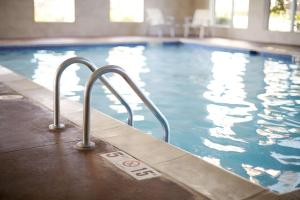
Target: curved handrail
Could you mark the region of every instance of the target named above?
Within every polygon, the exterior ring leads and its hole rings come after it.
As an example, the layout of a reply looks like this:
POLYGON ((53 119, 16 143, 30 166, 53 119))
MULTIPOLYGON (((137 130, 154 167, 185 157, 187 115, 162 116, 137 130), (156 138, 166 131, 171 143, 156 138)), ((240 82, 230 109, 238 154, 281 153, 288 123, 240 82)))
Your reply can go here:
MULTIPOLYGON (((88 60, 82 57, 74 57, 66 60, 58 67, 56 74, 54 85, 54 102, 53 109, 54 111, 53 116, 54 120, 53 118, 54 123, 50 125, 49 124, 49 129, 52 130, 60 129, 64 128, 64 124, 61 124, 60 121, 60 82, 61 76, 64 70, 69 66, 76 63, 84 64, 87 67, 93 72, 97 69, 94 64, 93 64, 88 60)), ((118 93, 109 83, 107 79, 104 77, 100 76, 99 78, 101 81, 110 91, 121 103, 126 109, 128 113, 128 123, 131 127, 133 124, 133 113, 129 105, 128 104, 118 93)))
POLYGON ((112 65, 108 65, 97 69, 89 78, 85 86, 84 96, 83 125, 83 141, 78 143, 76 147, 77 149, 82 150, 92 149, 94 147, 94 143, 90 141, 90 98, 92 87, 94 83, 98 78, 107 73, 116 73, 120 75, 129 85, 134 91, 141 99, 144 103, 155 116, 158 119, 165 131, 165 134, 164 139, 167 143, 169 140, 169 134, 170 130, 168 122, 164 115, 160 112, 158 108, 154 105, 150 99, 146 97, 136 85, 129 77, 124 70, 120 67, 112 65))

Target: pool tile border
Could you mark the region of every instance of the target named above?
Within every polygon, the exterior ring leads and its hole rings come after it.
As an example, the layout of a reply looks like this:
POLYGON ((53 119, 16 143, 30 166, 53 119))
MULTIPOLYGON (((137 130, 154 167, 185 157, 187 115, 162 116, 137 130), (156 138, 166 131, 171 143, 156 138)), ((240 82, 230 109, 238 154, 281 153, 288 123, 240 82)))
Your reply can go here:
POLYGON ((242 52, 248 52, 250 53, 251 51, 258 52, 259 54, 267 56, 271 54, 274 54, 278 56, 282 56, 284 58, 291 56, 289 57, 300 57, 300 47, 298 46, 293 47, 284 45, 267 44, 261 43, 256 43, 245 41, 241 41, 231 40, 219 38, 214 38, 205 40, 200 40, 184 38, 180 38, 179 41, 187 44, 196 45, 202 45, 209 48, 209 47, 222 49, 223 48, 229 50, 236 50, 242 52))
MULTIPOLYGON (((210 199, 236 200, 283 199, 298 199, 300 190, 298 190, 279 195, 251 182, 227 171, 213 165, 191 154, 172 145, 168 144, 142 132, 96 110, 92 108, 91 131, 93 137, 98 138, 113 145, 121 150, 146 163, 169 177, 173 180, 186 186, 205 196, 210 199)), ((26 97, 42 105, 52 111, 53 109, 53 93, 49 90, 18 74, 4 67, 0 66, 0 81, 26 97)), ((82 126, 82 104, 63 98, 61 100, 61 115, 65 118, 71 121, 81 128, 82 126)))
POLYGON ((105 46, 113 44, 114 45, 136 45, 157 44, 182 43, 194 45, 201 45, 207 47, 230 50, 235 50, 243 52, 249 52, 251 51, 258 52, 262 55, 274 54, 286 56, 296 57, 300 60, 300 47, 296 46, 277 44, 261 43, 257 43, 249 41, 241 41, 222 38, 205 38, 201 39, 197 38, 184 38, 180 37, 172 38, 165 37, 159 38, 155 37, 133 36, 124 37, 88 38, 62 38, 30 39, 4 40, 0 40, 0 49, 6 49, 23 48, 30 47, 28 48, 43 47, 59 47, 70 46, 103 45, 105 46))

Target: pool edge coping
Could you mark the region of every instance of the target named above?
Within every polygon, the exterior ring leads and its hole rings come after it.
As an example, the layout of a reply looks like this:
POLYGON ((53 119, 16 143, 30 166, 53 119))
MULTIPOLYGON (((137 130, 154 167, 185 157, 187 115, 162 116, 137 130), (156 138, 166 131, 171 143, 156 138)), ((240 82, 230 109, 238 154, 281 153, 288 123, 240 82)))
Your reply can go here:
POLYGON ((208 47, 217 47, 232 50, 236 49, 237 52, 242 51, 256 51, 263 54, 267 54, 288 55, 292 57, 300 57, 300 46, 282 45, 271 44, 265 43, 259 43, 248 41, 237 40, 233 40, 225 38, 206 38, 202 39, 196 38, 174 37, 176 38, 163 37, 159 38, 155 37, 133 36, 129 36, 127 37, 106 37, 102 38, 97 37, 93 38, 51 38, 43 39, 39 38, 33 39, 0 40, 0 48, 2 47, 6 48, 37 47, 75 46, 104 45, 108 45, 113 44, 117 45, 136 44, 147 44, 170 43, 182 43, 187 44, 202 45, 208 47), (229 46, 225 43, 221 42, 217 44, 215 43, 219 41, 212 42, 208 39, 216 39, 232 41, 229 46), (235 42, 241 42, 244 44, 239 44, 235 42), (278 46, 282 46, 285 48, 278 48, 278 46))

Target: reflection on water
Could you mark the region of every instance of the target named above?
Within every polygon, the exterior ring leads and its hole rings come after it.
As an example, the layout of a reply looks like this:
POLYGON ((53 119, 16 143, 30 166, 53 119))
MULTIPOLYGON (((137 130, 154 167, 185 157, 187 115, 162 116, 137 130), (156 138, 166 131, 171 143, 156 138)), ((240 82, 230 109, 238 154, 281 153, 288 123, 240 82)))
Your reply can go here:
MULTIPOLYGON (((247 94, 244 89, 245 87, 244 80, 246 65, 249 62, 245 54, 232 53, 226 52, 213 52, 211 58, 213 64, 212 69, 212 78, 210 82, 207 86, 207 91, 202 95, 213 103, 208 104, 207 107, 208 114, 207 118, 213 122, 214 126, 209 129, 210 135, 214 137, 227 139, 245 143, 246 141, 238 137, 232 127, 236 124, 253 120, 251 112, 257 110, 254 104, 246 101, 247 94)), ((235 149, 239 152, 245 152, 241 147, 230 146, 232 150, 235 149)))
POLYGON ((271 145, 276 144, 279 139, 281 144, 287 143, 283 139, 287 139, 292 144, 294 139, 290 139, 291 133, 294 134, 297 129, 299 125, 299 119, 294 118, 299 114, 300 108, 299 104, 295 101, 299 100, 300 95, 299 82, 299 72, 298 68, 293 65, 290 65, 270 60, 266 60, 264 64, 264 72, 265 92, 257 96, 263 106, 262 113, 258 113, 258 117, 257 123, 259 127, 256 131, 258 135, 262 136, 259 142, 260 145, 271 145))
MULTIPOLYGON (((146 58, 143 54, 145 47, 143 46, 132 47, 120 46, 118 47, 114 47, 109 50, 107 59, 106 60, 107 64, 120 66, 124 68, 128 74, 145 94, 145 95, 149 95, 147 91, 144 90, 145 83, 141 79, 140 74, 147 73, 150 71, 145 65, 146 58)), ((53 90, 53 83, 57 67, 66 59, 76 56, 76 52, 72 51, 60 52, 60 53, 43 50, 39 50, 33 54, 31 61, 36 67, 32 76, 34 81, 51 90, 53 90)), ((73 64, 65 70, 62 76, 62 82, 67 84, 61 84, 61 94, 67 96, 70 98, 77 101, 81 98, 79 92, 83 91, 84 85, 80 84, 80 79, 78 72, 80 68, 80 64, 73 64)), ((141 101, 122 78, 117 75, 108 75, 109 81, 126 100, 130 105, 133 111, 141 110, 141 101)), ((103 85, 102 86, 107 98, 111 101, 110 108, 118 113, 127 113, 126 109, 120 103, 114 95, 103 85)), ((140 121, 144 120, 144 115, 134 115, 134 121, 140 121)))
POLYGON ((201 157, 202 159, 216 166, 221 167, 220 160, 220 159, 209 156, 205 156, 201 157))
POLYGON ((278 145, 282 146, 287 147, 298 149, 300 149, 300 137, 298 137, 290 139, 282 140, 279 142, 278 141, 278 145))
POLYGON ((296 165, 300 166, 300 156, 299 156, 283 155, 278 153, 272 152, 271 151, 271 156, 273 157, 279 162, 286 165, 296 165))
MULTIPOLYGON (((291 170, 300 165, 300 136, 299 138, 300 130, 300 107, 299 103, 300 97, 300 79, 299 67, 276 60, 268 59, 263 62, 263 72, 257 73, 257 76, 261 76, 264 83, 262 89, 258 88, 259 84, 254 83, 256 95, 253 92, 253 86, 251 81, 245 79, 247 71, 256 69, 248 69, 249 57, 245 54, 222 52, 213 52, 211 57, 212 65, 212 76, 206 90, 203 95, 209 102, 206 107, 208 113, 207 118, 214 124, 208 131, 213 140, 203 139, 203 144, 210 149, 222 152, 242 154, 246 157, 261 146, 272 146, 273 152, 262 148, 262 152, 254 156, 258 161, 254 162, 246 159, 240 166, 246 173, 250 181, 260 184, 266 185, 265 180, 270 180, 267 186, 276 191, 287 191, 300 185, 299 174, 291 171, 291 170), (234 131, 241 127, 249 127, 245 124, 252 124, 248 131, 249 135, 258 134, 256 147, 245 148, 243 144, 249 143, 243 135, 243 131, 234 131), (259 155, 269 154, 274 160, 270 160, 269 163, 263 163, 264 158, 259 155)), ((213 157, 205 156, 206 160, 213 163, 216 162, 221 166, 226 167, 225 160, 213 157)), ((262 81, 257 77, 252 78, 256 81, 262 81)), ((232 171, 237 171, 236 167, 232 171)))
MULTIPOLYGON (((30 62, 36 65, 33 76, 32 75, 32 80, 49 89, 53 91, 53 84, 56 71, 59 65, 65 60, 71 57, 75 57, 76 55, 74 51, 67 51, 64 53, 58 53, 41 50, 33 54, 33 58, 30 62)), ((73 100, 79 101, 80 96, 75 93, 79 91, 83 91, 83 86, 79 85, 80 78, 76 73, 79 69, 79 64, 74 64, 65 70, 62 76, 62 81, 69 84, 60 84, 61 88, 61 94, 67 96, 73 100)))
POLYGON ((271 60, 266 60, 264 64, 264 73, 265 91, 258 96, 259 101, 260 99, 263 107, 262 112, 258 114, 258 118, 257 123, 259 127, 256 131, 259 136, 260 136, 259 145, 269 145, 281 147, 285 148, 275 148, 269 153, 276 161, 286 166, 287 167, 281 167, 280 175, 277 179, 277 183, 269 186, 270 189, 282 192, 286 192, 300 185, 300 174, 290 170, 300 165, 300 160, 299 151, 300 147, 299 134, 299 113, 300 109, 299 100, 300 95, 299 80, 299 68, 294 65, 271 60))
POLYGON ((259 184, 259 181, 254 177, 260 176, 266 174, 275 178, 279 176, 281 172, 278 170, 270 169, 266 169, 262 167, 254 167, 248 164, 242 164, 242 166, 246 172, 249 176, 250 181, 255 183, 258 184, 259 184))
MULTIPOLYGON (((150 70, 146 66, 146 57, 143 55, 145 48, 144 46, 131 47, 119 46, 120 47, 115 47, 110 50, 108 56, 106 60, 108 64, 112 65, 116 65, 124 68, 127 73, 142 91, 146 95, 150 95, 144 88, 145 84, 142 80, 140 76, 141 74, 148 73, 150 70)), ((108 77, 109 81, 126 100, 130 105, 133 111, 142 110, 141 106, 142 102, 138 97, 123 79, 119 75, 115 75, 115 74, 108 77)), ((110 100, 113 104, 109 107, 119 113, 123 113, 127 111, 114 96, 104 87, 106 95, 110 100)), ((144 121, 144 116, 142 115, 134 115, 134 121, 144 121)))
POLYGON ((223 145, 211 142, 210 140, 206 139, 204 139, 204 145, 210 148, 215 149, 219 151, 230 152, 236 152, 241 153, 246 151, 243 148, 235 146, 229 145, 223 145))
POLYGON ((279 182, 273 185, 269 186, 270 189, 274 191, 288 192, 292 190, 297 187, 299 187, 300 181, 300 173, 296 173, 291 171, 285 171, 279 176, 278 181, 279 182))

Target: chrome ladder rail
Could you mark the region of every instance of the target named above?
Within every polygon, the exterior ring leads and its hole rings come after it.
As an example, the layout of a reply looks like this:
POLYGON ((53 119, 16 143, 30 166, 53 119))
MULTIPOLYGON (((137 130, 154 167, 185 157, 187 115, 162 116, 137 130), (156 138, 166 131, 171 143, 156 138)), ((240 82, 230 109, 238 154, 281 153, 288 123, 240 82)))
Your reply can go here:
POLYGON ((84 122, 83 129, 83 140, 75 145, 76 149, 81 150, 89 150, 94 148, 95 144, 90 141, 90 98, 92 87, 94 83, 98 78, 107 73, 116 73, 120 75, 129 85, 134 91, 141 99, 144 103, 160 122, 165 131, 164 141, 169 142, 169 136, 170 130, 168 122, 166 118, 152 102, 149 98, 148 99, 130 78, 125 71, 125 70, 120 67, 112 65, 108 65, 97 69, 89 78, 85 86, 84 97, 83 124, 84 122))
MULTIPOLYGON (((58 67, 54 83, 54 100, 53 111, 54 109, 53 118, 53 124, 49 125, 49 130, 55 130, 62 129, 66 126, 64 124, 60 123, 60 82, 61 76, 65 69, 69 66, 76 63, 85 65, 87 67, 93 72, 97 69, 94 64, 93 64, 88 60, 82 57, 74 57, 66 60, 58 67)), ((110 91, 121 103, 126 109, 128 113, 128 122, 127 120, 128 125, 133 126, 133 113, 129 105, 128 104, 118 93, 109 83, 107 79, 104 77, 99 76, 100 81, 107 87, 110 91)))

